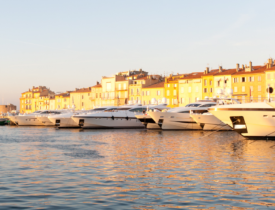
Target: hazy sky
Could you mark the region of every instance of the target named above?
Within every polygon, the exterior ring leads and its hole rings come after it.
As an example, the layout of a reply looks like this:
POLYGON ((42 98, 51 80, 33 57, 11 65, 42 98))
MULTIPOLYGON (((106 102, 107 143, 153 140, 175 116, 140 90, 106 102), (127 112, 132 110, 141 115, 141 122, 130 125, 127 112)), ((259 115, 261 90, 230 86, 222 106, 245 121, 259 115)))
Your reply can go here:
POLYGON ((33 86, 44 85, 57 92, 72 90, 76 88, 92 86, 104 76, 108 76, 120 71, 132 70, 141 68, 146 71, 159 74, 184 73, 202 71, 207 67, 216 68, 221 65, 225 68, 234 68, 236 63, 248 64, 250 60, 255 64, 261 65, 270 57, 275 58, 274 46, 275 34, 275 0, 241 0, 214 0, 187 0, 143 0, 45 0, 0 0, 0 103, 13 103, 18 105, 20 94, 33 86))

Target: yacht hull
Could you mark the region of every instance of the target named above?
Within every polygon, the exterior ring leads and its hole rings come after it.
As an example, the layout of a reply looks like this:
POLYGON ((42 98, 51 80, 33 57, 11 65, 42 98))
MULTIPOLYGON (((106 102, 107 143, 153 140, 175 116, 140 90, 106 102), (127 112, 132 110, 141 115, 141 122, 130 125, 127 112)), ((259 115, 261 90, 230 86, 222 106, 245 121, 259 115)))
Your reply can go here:
POLYGON ((201 126, 196 123, 190 115, 189 113, 183 113, 163 112, 150 112, 149 114, 158 125, 164 130, 200 130, 202 129, 201 126))
POLYGON ((73 119, 83 128, 145 128, 145 127, 139 120, 135 118, 117 117, 111 118, 113 117, 99 117, 101 116, 93 117, 79 117, 73 117, 73 119))
POLYGON ((201 114, 192 114, 190 115, 198 125, 200 125, 203 130, 221 130, 219 131, 228 130, 232 130, 232 128, 226 124, 224 123, 216 117, 214 115, 210 114, 205 114, 207 115, 201 114))
POLYGON ((208 111, 218 118, 224 123, 227 124, 243 136, 250 139, 275 139, 275 108, 264 109, 266 108, 243 108, 221 109, 223 108, 215 109, 213 108, 208 111))
POLYGON ((38 120, 45 126, 54 126, 54 124, 49 120, 48 116, 44 116, 40 117, 37 117, 38 120))
POLYGON ((38 117, 32 116, 26 116, 28 115, 24 116, 23 115, 21 116, 12 116, 14 117, 10 119, 14 122, 14 124, 21 126, 40 126, 45 125, 36 118, 38 117))
POLYGON ((71 117, 67 117, 55 118, 50 118, 49 116, 49 119, 53 124, 59 128, 80 128, 80 126, 76 123, 75 122, 71 117))

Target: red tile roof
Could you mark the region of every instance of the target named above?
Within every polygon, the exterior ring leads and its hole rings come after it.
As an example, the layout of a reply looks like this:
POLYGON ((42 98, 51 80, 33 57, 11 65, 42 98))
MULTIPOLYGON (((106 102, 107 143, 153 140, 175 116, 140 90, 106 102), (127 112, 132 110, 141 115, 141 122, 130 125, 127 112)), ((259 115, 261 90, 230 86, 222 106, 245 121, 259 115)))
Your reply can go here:
POLYGON ((74 91, 70 92, 73 93, 86 92, 91 92, 90 88, 81 88, 83 89, 78 89, 74 91))
POLYGON ((148 86, 143 88, 163 88, 164 87, 164 83, 166 82, 161 82, 151 85, 148 86))
POLYGON ((101 87, 103 86, 101 84, 97 84, 97 85, 92 86, 92 88, 101 87))

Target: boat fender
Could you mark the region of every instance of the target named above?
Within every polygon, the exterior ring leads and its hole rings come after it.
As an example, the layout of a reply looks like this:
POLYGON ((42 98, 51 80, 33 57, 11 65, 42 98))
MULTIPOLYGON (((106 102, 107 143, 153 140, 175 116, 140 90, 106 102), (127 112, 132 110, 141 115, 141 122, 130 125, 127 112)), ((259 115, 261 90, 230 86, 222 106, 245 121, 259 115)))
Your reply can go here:
POLYGON ((114 116, 110 117, 113 119, 111 120, 114 120, 114 116))
POLYGON ((130 117, 126 116, 126 120, 129 120, 129 118, 130 117))

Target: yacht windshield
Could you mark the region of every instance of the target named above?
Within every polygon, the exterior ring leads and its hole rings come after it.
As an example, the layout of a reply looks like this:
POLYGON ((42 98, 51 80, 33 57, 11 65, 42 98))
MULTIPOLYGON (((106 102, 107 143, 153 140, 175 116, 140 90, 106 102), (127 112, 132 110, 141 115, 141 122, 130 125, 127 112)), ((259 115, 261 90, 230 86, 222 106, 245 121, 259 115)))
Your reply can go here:
POLYGON ((140 112, 147 111, 147 108, 134 108, 128 111, 135 112, 140 112))
POLYGON ((90 111, 102 111, 107 109, 105 108, 96 108, 92 110, 90 111))
POLYGON ((107 108, 109 109, 105 109, 104 112, 114 112, 112 111, 117 110, 117 108, 107 108))
POLYGON ((197 107, 201 105, 202 104, 189 104, 184 107, 197 107))
POLYGON ((126 107, 122 108, 118 108, 117 110, 119 111, 124 110, 128 110, 132 108, 130 107, 126 107))

